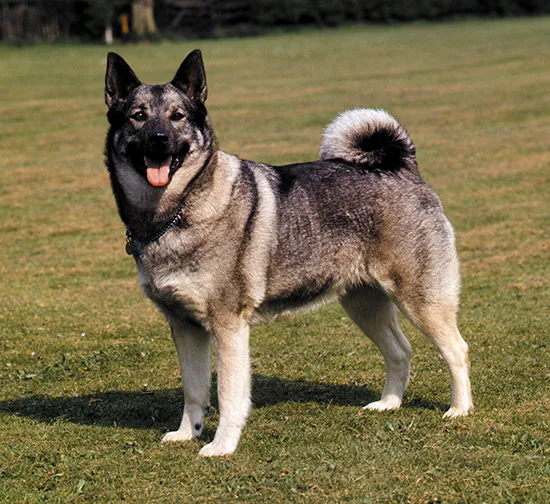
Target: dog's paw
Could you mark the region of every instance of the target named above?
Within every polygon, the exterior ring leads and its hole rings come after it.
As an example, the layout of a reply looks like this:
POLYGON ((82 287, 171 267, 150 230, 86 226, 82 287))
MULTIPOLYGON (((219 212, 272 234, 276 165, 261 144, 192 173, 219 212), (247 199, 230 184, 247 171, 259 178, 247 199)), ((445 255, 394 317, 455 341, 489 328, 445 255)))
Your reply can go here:
POLYGON ((451 407, 443 416, 443 418, 455 418, 469 415, 473 410, 471 409, 465 409, 457 407, 451 407))
POLYGON ((199 455, 205 457, 214 457, 218 456, 231 455, 236 450, 236 445, 232 445, 227 443, 221 443, 213 441, 213 442, 206 445, 200 450, 199 455))
POLYGON ((363 407, 364 410, 379 411, 384 411, 398 409, 401 405, 401 401, 396 397, 390 397, 385 399, 377 401, 370 403, 363 407))
POLYGON ((162 439, 161 442, 164 443, 178 442, 182 442, 190 440, 194 438, 193 432, 186 430, 179 430, 177 431, 168 432, 162 439))
POLYGON ((194 423, 188 411, 184 411, 184 416, 180 428, 176 431, 168 432, 163 438, 161 442, 163 443, 174 442, 182 442, 201 436, 204 426, 203 416, 200 410, 198 414, 194 415, 194 423))

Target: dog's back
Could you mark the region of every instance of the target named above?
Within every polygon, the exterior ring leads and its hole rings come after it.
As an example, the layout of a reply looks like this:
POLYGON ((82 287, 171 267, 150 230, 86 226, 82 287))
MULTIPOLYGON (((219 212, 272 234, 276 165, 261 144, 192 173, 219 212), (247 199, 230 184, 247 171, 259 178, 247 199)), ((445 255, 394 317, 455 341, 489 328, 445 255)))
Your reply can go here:
POLYGON ((458 273, 452 228, 443 213, 439 198, 421 178, 417 168, 413 143, 403 127, 385 111, 363 109, 345 112, 326 128, 320 150, 321 160, 314 162, 275 167, 245 162, 248 166, 266 175, 277 203, 277 230, 267 234, 275 243, 269 266, 264 274, 269 275, 265 300, 258 311, 265 316, 333 299, 360 285, 373 285, 394 296, 398 287, 403 288, 410 283, 415 283, 418 295, 438 297, 441 291, 434 292, 430 282, 421 281, 424 277, 440 270, 442 260, 452 266, 453 297, 458 295, 458 273))

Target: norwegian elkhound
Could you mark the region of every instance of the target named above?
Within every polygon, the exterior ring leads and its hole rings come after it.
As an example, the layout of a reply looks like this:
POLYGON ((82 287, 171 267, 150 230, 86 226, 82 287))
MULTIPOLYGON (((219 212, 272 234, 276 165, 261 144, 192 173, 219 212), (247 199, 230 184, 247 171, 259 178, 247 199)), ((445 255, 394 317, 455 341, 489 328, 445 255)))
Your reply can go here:
POLYGON ((373 411, 399 408, 409 380, 411 347, 398 325, 398 308, 436 346, 448 366, 452 380, 452 403, 445 416, 467 415, 473 408, 469 378, 468 348, 456 326, 460 278, 453 229, 444 214, 439 198, 419 176, 413 143, 404 128, 383 110, 357 109, 342 113, 326 128, 320 145, 320 160, 278 167, 241 159, 219 149, 205 106, 207 87, 201 52, 196 49, 185 58, 172 81, 163 85, 143 85, 125 61, 115 53, 108 54, 105 95, 110 126, 106 141, 106 161, 119 214, 127 229, 126 251, 135 259, 142 289, 168 319, 181 367, 185 402, 180 429, 166 434, 162 441, 184 441, 202 434, 205 408, 209 405, 211 377, 210 362, 211 337, 216 348, 220 421, 213 441, 199 451, 204 457, 229 454, 235 451, 250 408, 249 324, 338 299, 349 316, 379 348, 387 366, 387 378, 380 400, 365 406, 373 411))

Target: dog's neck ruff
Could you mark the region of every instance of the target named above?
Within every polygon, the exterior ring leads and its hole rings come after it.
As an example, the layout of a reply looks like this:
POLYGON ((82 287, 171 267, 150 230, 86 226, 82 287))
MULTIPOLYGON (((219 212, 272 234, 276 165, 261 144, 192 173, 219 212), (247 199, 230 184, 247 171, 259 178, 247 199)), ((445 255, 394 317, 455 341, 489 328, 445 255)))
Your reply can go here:
POLYGON ((174 216, 157 232, 144 238, 136 238, 128 228, 126 232, 126 241, 125 250, 128 255, 134 255, 136 252, 134 245, 135 241, 145 245, 145 246, 158 240, 163 236, 175 225, 180 222, 183 222, 183 205, 180 205, 174 216))

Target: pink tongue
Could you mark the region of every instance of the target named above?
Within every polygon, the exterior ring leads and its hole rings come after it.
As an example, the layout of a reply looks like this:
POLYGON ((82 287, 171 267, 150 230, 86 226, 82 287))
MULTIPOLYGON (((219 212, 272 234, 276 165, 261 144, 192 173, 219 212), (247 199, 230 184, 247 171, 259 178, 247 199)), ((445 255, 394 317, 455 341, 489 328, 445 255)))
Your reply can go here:
POLYGON ((161 187, 167 185, 169 181, 169 172, 171 161, 171 156, 170 156, 161 162, 154 161, 146 157, 145 160, 147 167, 146 173, 148 182, 152 185, 156 187, 161 187))
POLYGON ((165 167, 159 168, 147 168, 147 179, 150 184, 157 187, 165 186, 169 180, 169 168, 165 167))

